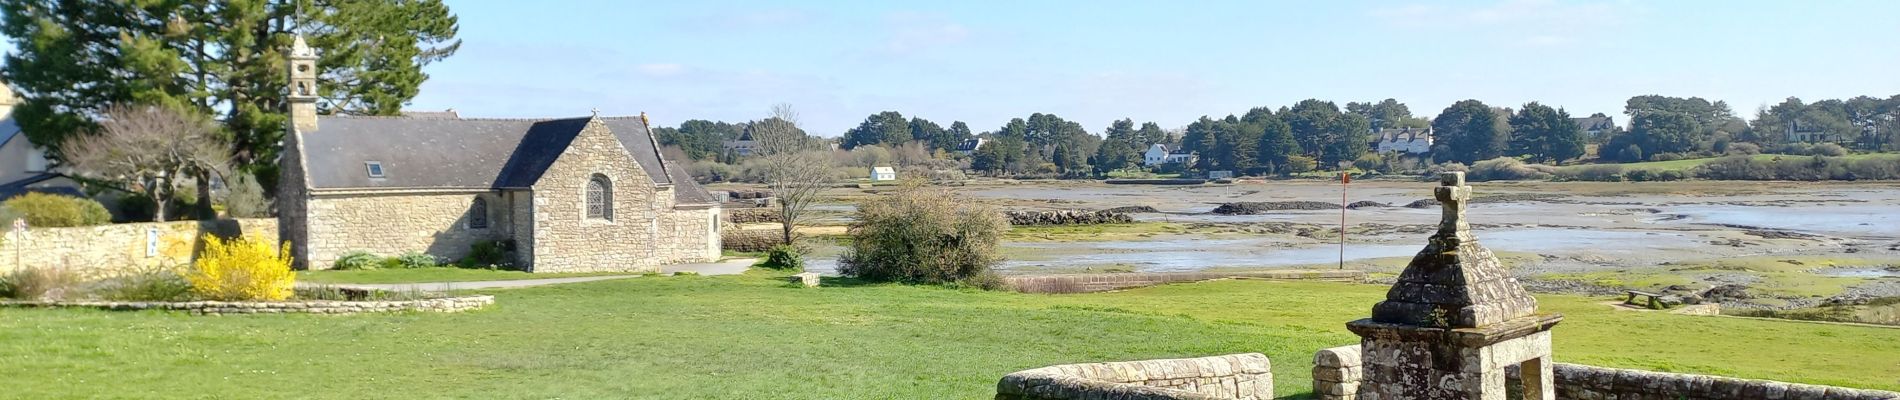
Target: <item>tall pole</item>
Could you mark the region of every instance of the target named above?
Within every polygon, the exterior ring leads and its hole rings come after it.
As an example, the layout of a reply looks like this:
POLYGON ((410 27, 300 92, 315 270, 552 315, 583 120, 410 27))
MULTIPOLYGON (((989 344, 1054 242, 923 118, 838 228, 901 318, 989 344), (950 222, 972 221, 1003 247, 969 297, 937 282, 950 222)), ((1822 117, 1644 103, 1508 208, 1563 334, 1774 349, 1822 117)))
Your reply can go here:
POLYGON ((1341 216, 1340 231, 1339 254, 1339 265, 1338 269, 1344 270, 1344 253, 1346 241, 1346 227, 1347 195, 1347 191, 1350 181, 1350 172, 1342 172, 1341 176, 1342 184, 1341 216))

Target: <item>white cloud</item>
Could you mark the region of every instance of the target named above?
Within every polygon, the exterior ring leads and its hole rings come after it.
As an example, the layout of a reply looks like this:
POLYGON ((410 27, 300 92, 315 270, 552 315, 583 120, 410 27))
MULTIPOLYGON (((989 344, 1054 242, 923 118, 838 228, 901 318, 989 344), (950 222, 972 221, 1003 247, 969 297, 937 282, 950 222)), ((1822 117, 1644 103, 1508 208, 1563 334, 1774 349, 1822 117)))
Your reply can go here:
POLYGON ((636 65, 636 70, 645 75, 656 77, 662 77, 677 76, 687 71, 684 65, 673 63, 649 63, 636 65))

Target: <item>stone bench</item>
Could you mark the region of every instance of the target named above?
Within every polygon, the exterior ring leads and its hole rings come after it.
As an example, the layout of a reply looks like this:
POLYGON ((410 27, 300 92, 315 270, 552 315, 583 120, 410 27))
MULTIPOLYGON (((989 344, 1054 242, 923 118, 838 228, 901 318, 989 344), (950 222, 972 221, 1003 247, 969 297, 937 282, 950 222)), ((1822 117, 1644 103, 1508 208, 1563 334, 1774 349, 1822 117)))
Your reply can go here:
POLYGON ((999 381, 995 400, 1125 399, 1189 399, 1206 400, 1223 399, 1260 400, 1273 398, 1271 363, 1267 357, 1257 352, 1209 357, 1058 365, 1010 373, 999 381))
POLYGON ((1659 299, 1664 295, 1660 294, 1635 290, 1626 290, 1628 297, 1625 302, 1626 304, 1639 305, 1644 305, 1648 308, 1653 309, 1660 309, 1664 308, 1659 299), (1642 303, 1636 303, 1636 297, 1646 297, 1647 301, 1646 305, 1642 303))

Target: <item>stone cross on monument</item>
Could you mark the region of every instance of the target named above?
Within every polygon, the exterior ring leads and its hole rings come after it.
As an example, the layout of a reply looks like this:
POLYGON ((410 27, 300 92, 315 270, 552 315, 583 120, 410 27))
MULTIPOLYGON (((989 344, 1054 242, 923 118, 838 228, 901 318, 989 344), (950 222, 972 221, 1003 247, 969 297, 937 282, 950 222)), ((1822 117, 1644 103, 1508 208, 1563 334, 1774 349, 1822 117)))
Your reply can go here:
POLYGON ((1464 215, 1471 192, 1461 171, 1442 174, 1434 196, 1444 207, 1439 229, 1406 267, 1383 301, 1373 306, 1372 317, 1347 323, 1348 329, 1362 337, 1363 377, 1356 398, 1364 400, 1415 399, 1506 399, 1506 367, 1519 365, 1522 376, 1522 400, 1553 400, 1550 329, 1562 319, 1561 315, 1536 313, 1536 301, 1507 273, 1492 252, 1479 244, 1464 215))

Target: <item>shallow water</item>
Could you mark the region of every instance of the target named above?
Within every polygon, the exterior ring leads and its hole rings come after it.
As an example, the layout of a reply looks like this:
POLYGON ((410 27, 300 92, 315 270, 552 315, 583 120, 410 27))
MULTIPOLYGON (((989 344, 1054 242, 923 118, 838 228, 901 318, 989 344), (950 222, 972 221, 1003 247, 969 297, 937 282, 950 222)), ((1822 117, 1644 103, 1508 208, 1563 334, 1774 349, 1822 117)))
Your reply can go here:
POLYGON ((1665 208, 1665 213, 1682 215, 1687 218, 1667 222, 1733 225, 1797 231, 1806 233, 1868 235, 1887 237, 1900 235, 1900 205, 1847 205, 1779 207, 1723 205, 1692 205, 1665 208))
MULTIPOLYGON (((1192 271, 1219 268, 1273 268, 1339 262, 1341 254, 1337 247, 1324 244, 1294 247, 1269 239, 1213 239, 1177 237, 1122 241, 1073 242, 1011 242, 1002 244, 1006 252, 1016 255, 998 267, 1003 271, 1027 271, 1051 269, 1078 270, 1086 267, 1127 266, 1142 272, 1192 271)), ((1494 251, 1525 252, 1547 254, 1631 255, 1698 244, 1698 239, 1689 234, 1630 231, 1545 228, 1478 231, 1480 242, 1494 251)), ((1422 236, 1417 243, 1348 243, 1344 256, 1346 261, 1413 256, 1426 245, 1422 236)), ((808 260, 807 269, 823 273, 835 272, 837 263, 834 257, 808 260)))
POLYGON ((1815 273, 1823 276, 1840 277, 1875 278, 1900 277, 1900 270, 1887 269, 1883 268, 1834 268, 1832 269, 1824 269, 1815 271, 1815 273))

